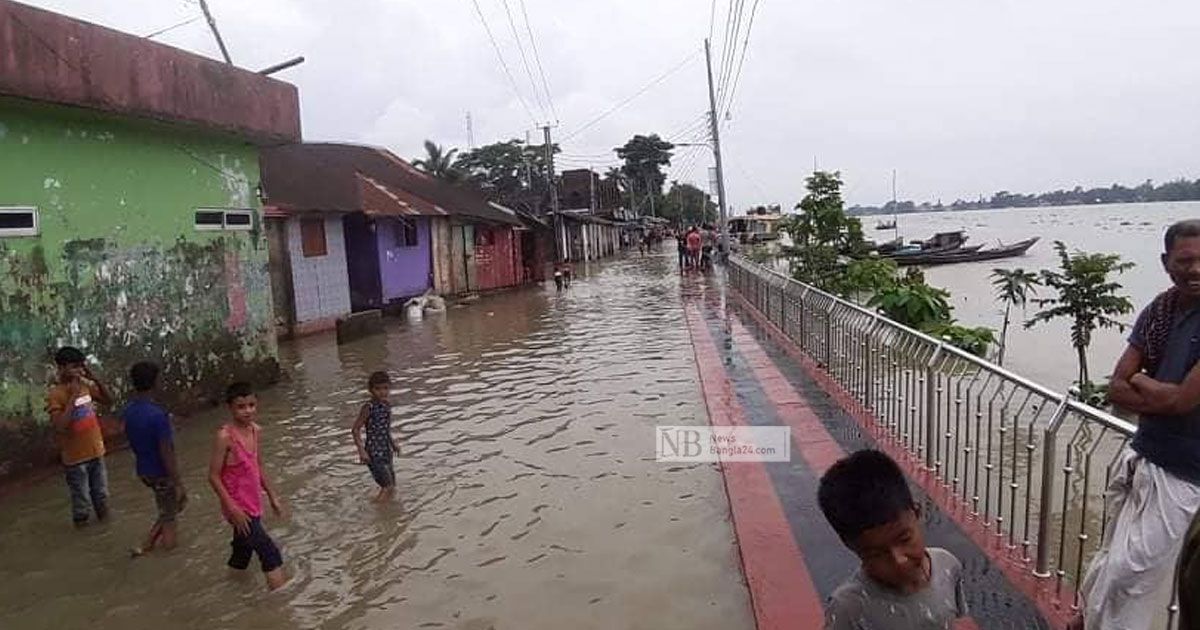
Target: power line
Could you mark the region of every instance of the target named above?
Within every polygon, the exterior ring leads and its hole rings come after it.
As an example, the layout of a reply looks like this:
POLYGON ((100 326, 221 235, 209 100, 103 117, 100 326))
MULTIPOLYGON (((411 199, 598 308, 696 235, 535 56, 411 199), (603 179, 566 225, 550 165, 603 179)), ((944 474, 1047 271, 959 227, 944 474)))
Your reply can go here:
POLYGON ((686 65, 698 56, 698 52, 694 52, 683 59, 680 63, 673 67, 644 86, 636 92, 574 131, 560 140, 560 142, 565 142, 577 136, 584 131, 590 128, 605 118, 622 108, 626 105, 680 70, 686 65))
POLYGON ((726 39, 722 45, 722 52, 718 76, 718 95, 723 95, 728 86, 728 81, 733 59, 736 54, 737 41, 740 31, 741 19, 744 9, 744 0, 730 0, 728 20, 726 27, 726 39))
POLYGON ((705 140, 707 140, 707 133, 703 133, 708 125, 707 115, 706 115, 685 129, 668 137, 667 141, 672 143, 682 141, 690 141, 682 139, 687 136, 694 136, 702 133, 705 140))
POLYGON ((542 114, 548 114, 548 108, 543 105, 539 90, 521 40, 507 0, 501 0, 513 36, 519 52, 526 75, 530 83, 535 103, 542 114))
POLYGON ((521 9, 531 45, 542 82, 543 87, 552 112, 557 123, 558 115, 554 103, 552 95, 540 57, 540 53, 530 23, 525 4, 525 0, 520 0, 521 9))
POLYGON ((737 68, 731 88, 725 96, 723 108, 726 112, 730 109, 741 77, 745 59, 757 9, 759 4, 759 0, 754 0, 752 7, 740 58, 737 64, 737 68))
POLYGON ((203 15, 198 15, 189 19, 167 27, 155 31, 143 36, 146 39, 150 39, 176 29, 190 24, 203 18, 203 15))
POLYGON ((514 95, 518 100, 533 124, 537 125, 536 119, 525 100, 518 89, 517 84, 507 64, 492 32, 480 7, 478 0, 472 0, 475 9, 496 54, 504 73, 507 78, 514 95))

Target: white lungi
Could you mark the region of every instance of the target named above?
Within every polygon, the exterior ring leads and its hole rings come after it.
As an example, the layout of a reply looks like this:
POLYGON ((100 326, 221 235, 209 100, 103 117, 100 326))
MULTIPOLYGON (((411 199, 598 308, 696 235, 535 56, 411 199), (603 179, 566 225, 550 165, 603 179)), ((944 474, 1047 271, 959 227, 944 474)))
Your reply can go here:
POLYGON ((1183 541, 1193 516, 1200 507, 1200 487, 1173 475, 1126 447, 1119 460, 1106 495, 1109 518, 1103 546, 1091 562, 1081 587, 1085 603, 1085 629, 1090 630, 1147 630, 1155 618, 1164 616, 1167 603, 1157 596, 1165 578, 1173 574, 1183 541))

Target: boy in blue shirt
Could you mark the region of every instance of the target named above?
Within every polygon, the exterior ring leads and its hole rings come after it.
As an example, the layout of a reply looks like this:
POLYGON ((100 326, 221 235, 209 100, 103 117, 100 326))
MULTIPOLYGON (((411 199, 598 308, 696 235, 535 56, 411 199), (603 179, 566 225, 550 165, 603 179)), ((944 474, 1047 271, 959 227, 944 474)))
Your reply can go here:
POLYGON ((136 471, 141 481, 153 491, 158 514, 157 518, 142 546, 131 550, 135 557, 151 551, 156 545, 168 550, 176 545, 176 516, 186 503, 186 492, 180 479, 173 443, 173 434, 169 413, 153 400, 160 371, 156 363, 140 362, 131 367, 130 378, 135 392, 122 413, 129 444, 136 457, 136 471))

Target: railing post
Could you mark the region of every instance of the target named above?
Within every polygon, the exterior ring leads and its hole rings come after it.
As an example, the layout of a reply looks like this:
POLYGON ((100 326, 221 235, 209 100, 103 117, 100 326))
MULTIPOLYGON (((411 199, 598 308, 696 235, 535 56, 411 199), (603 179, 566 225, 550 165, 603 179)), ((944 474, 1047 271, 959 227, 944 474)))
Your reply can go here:
POLYGON ((936 422, 936 385, 934 377, 934 366, 944 349, 944 343, 939 343, 926 365, 924 370, 925 388, 925 402, 924 409, 926 425, 926 435, 925 462, 928 469, 933 470, 936 464, 936 445, 938 440, 936 422))
POLYGON ((1056 470, 1056 450, 1057 434, 1067 414, 1069 398, 1065 396, 1050 419, 1044 432, 1043 443, 1043 454, 1039 502, 1038 535, 1034 575, 1040 578, 1047 578, 1051 576, 1049 565, 1050 561, 1051 545, 1050 534, 1052 514, 1053 483, 1056 470))
POLYGON ((807 352, 806 323, 806 314, 805 299, 809 290, 806 285, 801 292, 799 299, 799 346, 801 350, 807 352))
POLYGON ((824 356, 826 371, 832 371, 832 316, 836 303, 831 301, 829 306, 826 310, 825 316, 824 333, 824 356))
POLYGON ((872 352, 873 348, 872 339, 873 334, 878 324, 878 316, 874 316, 867 328, 867 332, 864 343, 865 347, 864 357, 865 361, 864 378, 865 391, 864 398, 865 409, 873 416, 875 415, 874 411, 873 380, 873 356, 872 352))

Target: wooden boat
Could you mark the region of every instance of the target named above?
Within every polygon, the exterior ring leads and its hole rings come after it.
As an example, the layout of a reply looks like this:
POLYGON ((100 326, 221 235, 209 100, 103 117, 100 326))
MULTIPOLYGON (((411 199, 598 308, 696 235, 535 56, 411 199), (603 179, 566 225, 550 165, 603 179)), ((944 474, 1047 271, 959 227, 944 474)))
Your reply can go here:
POLYGON ((964 246, 968 238, 962 231, 940 232, 925 241, 914 241, 908 246, 900 244, 896 247, 886 250, 880 247, 878 252, 881 256, 894 258, 907 257, 915 255, 925 255, 946 253, 962 251, 976 251, 982 246, 968 248, 964 246))
POLYGON ((876 224, 875 229, 878 230, 892 230, 896 228, 896 222, 894 219, 890 221, 881 221, 876 224))
POLYGON ((899 266, 908 266, 921 265, 926 266, 994 260, 1024 255, 1041 238, 1035 237, 1014 244, 988 249, 982 249, 975 251, 962 251, 962 249, 947 252, 930 254, 917 254, 893 258, 899 266))

